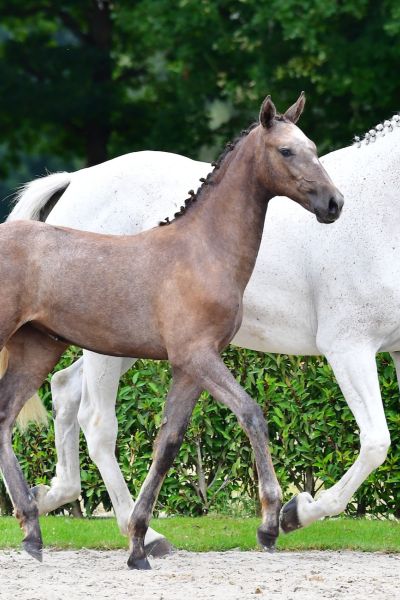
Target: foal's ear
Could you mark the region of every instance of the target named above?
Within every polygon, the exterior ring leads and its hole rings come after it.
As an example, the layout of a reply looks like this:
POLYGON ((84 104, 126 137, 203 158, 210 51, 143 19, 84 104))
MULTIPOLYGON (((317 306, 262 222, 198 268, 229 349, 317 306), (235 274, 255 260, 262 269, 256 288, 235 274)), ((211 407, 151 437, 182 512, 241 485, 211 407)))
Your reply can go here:
POLYGON ((295 124, 299 119, 304 109, 306 98, 303 90, 295 104, 288 108, 284 115, 287 119, 295 124))
POLYGON ((270 96, 268 95, 263 102, 260 111, 259 119, 262 126, 267 129, 271 127, 273 123, 273 120, 276 115, 276 109, 274 104, 272 101, 270 96))

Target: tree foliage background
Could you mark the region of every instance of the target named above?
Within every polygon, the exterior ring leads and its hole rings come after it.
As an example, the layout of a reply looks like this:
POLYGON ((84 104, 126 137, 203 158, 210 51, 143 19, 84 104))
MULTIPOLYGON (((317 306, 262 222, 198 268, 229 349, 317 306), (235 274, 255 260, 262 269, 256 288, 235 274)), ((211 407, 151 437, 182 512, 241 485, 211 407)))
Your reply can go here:
MULTIPOLYGON (((18 185, 50 170, 73 170, 128 152, 143 149, 169 150, 195 158, 212 159, 223 143, 256 118, 262 98, 270 92, 279 109, 286 109, 304 88, 309 103, 302 119, 302 129, 318 143, 320 154, 350 143, 354 134, 364 132, 399 109, 400 7, 398 0, 151 0, 114 1, 102 0, 0 0, 0 131, 0 221, 6 216, 10 194, 18 185)), ((359 444, 355 425, 324 360, 266 356, 244 351, 229 350, 227 360, 237 376, 264 407, 270 424, 272 448, 281 482, 288 495, 290 482, 312 492, 337 480, 354 459, 359 444)), ((255 473, 249 448, 232 415, 205 397, 198 409, 176 467, 164 486, 159 508, 172 512, 201 512, 214 508, 221 510, 235 500, 238 506, 255 497, 255 473)), ((127 374, 121 387, 118 417, 121 428, 117 451, 132 492, 136 494, 147 469, 168 378, 166 366, 143 362, 139 370, 127 374)), ((387 462, 360 491, 348 510, 353 513, 398 514, 400 500, 398 392, 393 368, 387 357, 380 357, 381 378, 394 444, 387 462)), ((32 427, 28 435, 15 434, 15 444, 30 482, 49 482, 54 472, 54 430, 39 431, 32 427)), ((94 465, 82 453, 83 499, 89 512, 101 501, 107 505, 107 497, 94 465)), ((48 383, 42 391, 50 411, 48 383)))
POLYGON ((1 195, 5 195, 23 181, 44 173, 46 169, 72 169, 96 163, 129 151, 144 149, 168 150, 197 158, 213 158, 222 143, 255 119, 263 97, 270 92, 278 106, 285 109, 304 88, 310 100, 301 125, 324 152, 349 143, 355 133, 362 132, 395 112, 399 106, 400 81, 397 74, 400 56, 400 8, 398 0, 197 0, 68 0, 58 3, 47 0, 0 0, 0 79, 3 85, 0 100, 0 155, 1 195))

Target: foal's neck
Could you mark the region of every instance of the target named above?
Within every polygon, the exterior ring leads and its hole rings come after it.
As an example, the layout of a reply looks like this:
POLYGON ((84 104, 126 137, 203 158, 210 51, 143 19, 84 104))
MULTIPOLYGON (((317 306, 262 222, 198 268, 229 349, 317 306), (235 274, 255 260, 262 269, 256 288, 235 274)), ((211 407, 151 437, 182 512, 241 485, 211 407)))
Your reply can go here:
POLYGON ((224 270, 230 270, 243 292, 253 271, 261 240, 268 201, 272 196, 261 183, 257 175, 256 141, 257 130, 253 130, 245 137, 238 142, 232 151, 223 161, 219 169, 213 173, 210 184, 203 190, 195 204, 180 224, 191 229, 191 234, 204 239, 216 258, 224 264, 224 270))

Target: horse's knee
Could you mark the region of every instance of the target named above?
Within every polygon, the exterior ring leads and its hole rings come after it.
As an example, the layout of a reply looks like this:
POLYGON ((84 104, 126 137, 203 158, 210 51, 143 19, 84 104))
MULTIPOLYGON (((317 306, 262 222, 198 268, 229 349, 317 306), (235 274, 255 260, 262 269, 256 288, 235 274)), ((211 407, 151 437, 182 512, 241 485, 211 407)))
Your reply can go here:
POLYGON ((70 417, 71 415, 76 416, 81 398, 81 391, 80 382, 74 383, 71 374, 66 370, 55 372, 51 380, 51 388, 53 409, 57 418, 61 419, 70 417))
POLYGON ((64 390, 62 389, 66 387, 68 380, 68 376, 65 370, 61 370, 54 373, 51 380, 51 387, 54 392, 58 392, 64 390))
POLYGON ((78 421, 85 435, 88 449, 88 453, 92 461, 96 463, 104 456, 109 454, 110 452, 114 453, 117 434, 117 429, 118 425, 115 415, 106 417, 96 412, 89 415, 80 411, 78 415, 78 421))
POLYGON ((249 402, 244 403, 243 402, 239 408, 238 417, 240 425, 247 431, 251 430, 259 432, 262 432, 266 435, 268 435, 266 420, 264 416, 263 412, 261 408, 258 404, 254 402, 249 400, 249 402))
POLYGON ((386 434, 376 438, 372 438, 370 437, 362 441, 360 456, 369 466, 372 470, 378 468, 385 460, 391 443, 389 432, 386 434))
POLYGON ((98 436, 93 437, 89 436, 86 436, 88 451, 89 456, 92 461, 96 464, 100 461, 103 456, 107 453, 107 449, 98 436))

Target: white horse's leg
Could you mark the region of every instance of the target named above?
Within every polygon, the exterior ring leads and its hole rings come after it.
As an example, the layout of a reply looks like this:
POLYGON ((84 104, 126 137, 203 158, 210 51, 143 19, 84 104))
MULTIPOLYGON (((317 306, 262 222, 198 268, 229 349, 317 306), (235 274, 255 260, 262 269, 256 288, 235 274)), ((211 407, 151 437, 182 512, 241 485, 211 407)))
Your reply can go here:
MULTIPOLYGON (((118 358, 108 357, 89 352, 84 352, 83 367, 82 396, 78 414, 78 420, 87 440, 89 455, 100 471, 110 497, 121 533, 126 535, 129 519, 134 507, 134 502, 122 474, 115 455, 115 450, 118 427, 115 411, 115 404, 120 376, 132 366, 134 360, 130 358, 118 358)), ((162 535, 149 528, 145 541, 146 555, 161 556, 171 551, 172 547, 162 535)))
POLYGON ((394 362, 395 367, 397 376, 397 379, 399 387, 400 387, 400 352, 396 351, 398 352, 391 352, 391 356, 394 362))
POLYGON ((77 417, 81 396, 82 366, 83 362, 81 357, 67 368, 54 374, 51 381, 51 387, 54 417, 55 440, 57 455, 56 476, 51 483, 51 487, 39 485, 32 489, 38 504, 39 514, 50 512, 65 504, 77 499, 80 493, 79 434, 79 426, 77 417))
POLYGON ((361 347, 347 352, 327 352, 326 356, 333 369, 344 396, 357 422, 360 432, 360 452, 355 462, 339 482, 324 492, 316 501, 307 493, 302 493, 295 497, 283 507, 281 514, 281 528, 286 532, 305 526, 323 517, 336 515, 344 511, 353 494, 374 469, 380 466, 385 460, 390 443, 390 437, 384 413, 380 391, 374 351, 370 348, 361 347))

